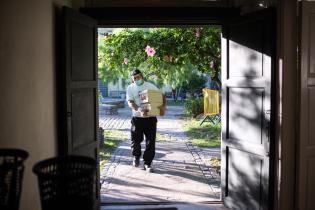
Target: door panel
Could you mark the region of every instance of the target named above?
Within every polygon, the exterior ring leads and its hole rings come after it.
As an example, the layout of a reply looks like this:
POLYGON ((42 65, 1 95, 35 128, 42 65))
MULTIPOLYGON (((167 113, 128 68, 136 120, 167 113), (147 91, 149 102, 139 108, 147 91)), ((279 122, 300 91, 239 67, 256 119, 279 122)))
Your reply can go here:
POLYGON ((261 174, 263 173, 263 167, 264 161, 261 156, 247 152, 237 149, 231 147, 228 152, 229 158, 228 168, 230 169, 228 179, 228 195, 233 198, 233 200, 238 202, 233 203, 233 209, 260 209, 261 204, 260 199, 262 189, 261 184, 263 182, 261 174))
POLYGON ((72 66, 71 71, 71 79, 74 81, 90 81, 90 80, 94 81, 96 76, 94 71, 90 71, 91 67, 95 68, 95 47, 94 49, 95 41, 94 27, 86 24, 82 24, 74 21, 71 25, 71 32, 72 30, 71 37, 71 62, 72 66), (84 39, 84 41, 81 40, 84 39))
MULTIPOLYGON (((309 110, 309 126, 308 124, 309 137, 307 141, 307 146, 311 147, 315 147, 315 120, 311 120, 314 119, 315 119, 315 109, 314 111, 315 103, 315 87, 310 87, 308 91, 309 105, 309 107, 312 107, 309 110)), ((315 56, 314 57, 315 59, 315 56)))
POLYGON ((223 26, 223 30, 221 43, 222 47, 222 164, 222 172, 221 176, 222 196, 223 201, 226 206, 233 209, 248 209, 252 210, 259 209, 268 209, 269 205, 270 183, 270 178, 272 157, 270 153, 272 145, 272 132, 270 128, 273 124, 273 98, 271 92, 273 88, 272 77, 272 72, 274 68, 275 44, 272 37, 275 37, 275 26, 273 21, 274 11, 269 9, 252 14, 248 14, 232 21, 227 21, 223 26))
POLYGON ((298 144, 297 163, 298 197, 298 209, 302 209, 309 210, 314 209, 315 203, 315 148, 315 93, 315 25, 315 2, 308 2, 304 1, 300 3, 300 27, 300 56, 300 86, 299 113, 300 119, 298 144))
POLYGON ((261 42, 263 34, 262 32, 263 30, 259 22, 250 22, 246 24, 242 23, 230 25, 229 30, 232 35, 233 33, 233 39, 229 40, 229 77, 253 77, 262 76, 262 55, 259 51, 259 49, 262 49, 262 42, 261 42), (251 31, 250 37, 246 32, 251 31), (243 38, 246 37, 246 40, 243 38))
POLYGON ((72 138, 76 140, 73 141, 72 148, 75 149, 81 146, 83 146, 91 142, 94 142, 97 137, 95 135, 95 108, 96 104, 94 102, 95 95, 95 91, 90 89, 77 89, 72 91, 71 98, 71 103, 72 115, 71 119, 72 131, 72 138), (80 132, 83 131, 85 132, 80 132))
POLYGON ((261 65, 262 61, 262 57, 261 53, 260 53, 255 50, 239 44, 238 43, 231 40, 230 43, 230 58, 229 56, 230 61, 229 64, 234 66, 229 68, 230 77, 253 77, 262 76, 262 67, 261 65), (248 60, 250 60, 250 65, 248 65, 248 60), (240 57, 245 58, 247 59, 239 59, 240 57), (245 69, 244 66, 248 66, 245 69))
MULTIPOLYGON (((63 134, 59 141, 59 155, 80 155, 92 157, 98 162, 99 144, 97 137, 98 123, 98 116, 97 63, 97 22, 90 18, 68 8, 64 6, 63 11, 63 19, 64 23, 63 38, 64 51, 63 60, 64 67, 62 72, 63 90, 61 94, 64 98, 61 112, 64 117, 66 124, 63 125, 63 134)), ((96 190, 95 195, 97 199, 97 208, 99 205, 99 167, 97 167, 96 182, 96 190)))
POLYGON ((232 87, 228 89, 229 98, 229 102, 228 106, 230 107, 228 119, 229 124, 228 135, 230 139, 234 139, 238 141, 243 141, 249 143, 262 144, 263 138, 262 134, 264 131, 262 126, 261 128, 262 123, 263 97, 264 99, 263 89, 253 88, 236 88, 232 87), (238 131, 242 130, 242 132, 238 131))

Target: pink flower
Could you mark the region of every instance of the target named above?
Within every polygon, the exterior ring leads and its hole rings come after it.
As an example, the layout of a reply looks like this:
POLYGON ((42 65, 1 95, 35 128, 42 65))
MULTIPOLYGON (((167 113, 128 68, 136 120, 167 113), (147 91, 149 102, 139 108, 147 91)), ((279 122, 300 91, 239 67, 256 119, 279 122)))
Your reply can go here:
POLYGON ((146 52, 148 56, 153 57, 154 56, 156 52, 155 49, 150 47, 151 46, 146 46, 145 51, 146 52))
POLYGON ((147 45, 145 49, 145 52, 147 52, 151 47, 147 45))
POLYGON ((198 38, 200 37, 200 29, 198 27, 196 30, 195 36, 198 38))
POLYGON ((129 61, 128 58, 124 58, 123 64, 127 65, 129 61))
POLYGON ((212 60, 209 65, 211 69, 212 68, 214 67, 214 62, 212 60))

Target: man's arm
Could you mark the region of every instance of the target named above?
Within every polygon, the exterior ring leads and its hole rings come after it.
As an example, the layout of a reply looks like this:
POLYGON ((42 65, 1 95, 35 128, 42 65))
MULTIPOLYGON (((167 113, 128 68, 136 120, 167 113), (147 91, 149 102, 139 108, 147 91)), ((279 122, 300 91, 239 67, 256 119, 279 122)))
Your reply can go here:
POLYGON ((128 105, 131 109, 135 111, 139 111, 140 112, 142 116, 147 116, 148 110, 142 109, 137 105, 136 104, 133 100, 128 100, 128 105))
POLYGON ((137 111, 138 111, 138 107, 139 108, 134 101, 135 100, 128 100, 128 105, 132 110, 137 111))
POLYGON ((128 104, 128 105, 132 110, 137 111, 138 111, 138 107, 139 108, 136 104, 134 100, 134 97, 132 93, 131 88, 132 87, 128 86, 126 92, 126 96, 128 104))

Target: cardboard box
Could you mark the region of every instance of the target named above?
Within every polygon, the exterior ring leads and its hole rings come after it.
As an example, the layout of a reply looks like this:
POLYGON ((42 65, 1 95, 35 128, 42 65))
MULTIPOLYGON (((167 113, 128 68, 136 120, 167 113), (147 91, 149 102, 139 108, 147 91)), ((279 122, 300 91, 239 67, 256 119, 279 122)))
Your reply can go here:
POLYGON ((161 104, 160 105, 164 104, 163 103, 163 100, 162 91, 158 90, 143 90, 145 91, 141 91, 139 94, 141 102, 142 103, 161 104))
POLYGON ((143 109, 146 109, 150 111, 146 114, 149 116, 159 116, 161 115, 160 110, 160 108, 159 107, 163 104, 161 103, 141 103, 140 107, 143 109))
POLYGON ((146 114, 149 116, 159 116, 161 115, 159 106, 163 105, 163 100, 162 91, 158 90, 144 90, 139 93, 140 98, 141 102, 140 106, 141 108, 149 110, 150 111, 146 114))

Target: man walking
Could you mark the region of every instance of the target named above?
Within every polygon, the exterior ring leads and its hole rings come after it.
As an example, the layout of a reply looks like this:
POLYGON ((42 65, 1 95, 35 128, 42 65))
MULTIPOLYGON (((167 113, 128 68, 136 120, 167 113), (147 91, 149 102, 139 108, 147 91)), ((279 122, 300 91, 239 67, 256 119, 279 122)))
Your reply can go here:
MULTIPOLYGON (((141 109, 140 105, 141 101, 140 99, 139 92, 146 90, 159 90, 154 84, 144 81, 144 77, 139 69, 134 69, 131 74, 132 80, 134 82, 127 87, 126 95, 126 99, 128 102, 128 106, 132 109, 131 132, 131 144, 132 154, 134 158, 133 161, 133 166, 138 167, 140 163, 141 149, 141 143, 145 135, 146 147, 143 155, 144 165, 144 169, 149 172, 153 171, 151 165, 155 155, 155 143, 156 139, 157 119, 156 117, 151 117, 147 115, 148 110, 141 109)), ((163 105, 160 107, 161 111, 161 115, 165 115, 166 105, 166 98, 163 92, 163 105)))

